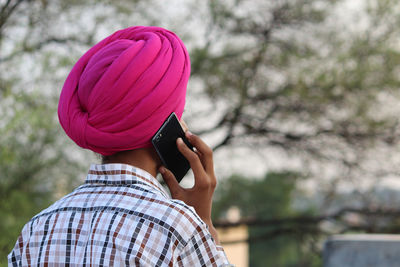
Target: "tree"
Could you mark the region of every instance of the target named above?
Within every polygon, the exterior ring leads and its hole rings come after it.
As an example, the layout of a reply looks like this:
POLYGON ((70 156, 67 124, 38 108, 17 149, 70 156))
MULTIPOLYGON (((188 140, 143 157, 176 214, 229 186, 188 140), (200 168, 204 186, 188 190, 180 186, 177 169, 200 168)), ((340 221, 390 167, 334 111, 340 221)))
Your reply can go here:
MULTIPOLYGON (((0 2, 0 170, 0 266, 6 266, 7 255, 12 249, 23 226, 35 214, 66 193, 84 180, 87 166, 82 166, 82 156, 67 137, 63 134, 58 122, 57 111, 58 96, 64 79, 74 60, 70 55, 84 52, 82 50, 93 44, 97 28, 105 19, 98 11, 95 17, 86 24, 80 24, 68 33, 59 28, 77 18, 72 15, 84 7, 82 14, 96 1, 86 1, 85 5, 77 1, 60 1, 11 0, 0 2)), ((119 9, 121 14, 128 1, 116 1, 112 8, 119 9)))
POLYGON ((79 165, 64 154, 62 150, 57 147, 57 137, 60 129, 55 128, 54 116, 49 113, 49 105, 45 101, 36 99, 31 95, 20 94, 17 98, 13 98, 9 95, 3 94, 2 104, 0 110, 2 116, 0 132, 0 165, 1 174, 0 185, 0 231, 2 235, 0 239, 0 254, 3 261, 13 246, 23 226, 33 215, 49 205, 51 201, 68 191, 76 184, 77 172, 81 169, 79 165), (60 173, 60 169, 65 170, 60 173))
POLYGON ((318 202, 303 191, 297 186, 306 178, 298 173, 286 172, 275 173, 270 171, 263 179, 246 177, 234 175, 221 182, 217 190, 213 208, 213 219, 215 227, 224 228, 247 225, 249 230, 249 236, 247 240, 231 240, 230 243, 243 242, 249 242, 250 266, 321 266, 323 242, 331 235, 349 233, 389 233, 396 234, 400 233, 400 226, 398 218, 400 214, 399 200, 394 201, 390 195, 398 195, 398 190, 388 189, 375 193, 375 198, 382 198, 378 207, 365 207, 360 203, 359 207, 351 207, 347 203, 354 205, 353 192, 336 195, 336 211, 322 213, 317 210, 318 202), (232 221, 226 216, 231 208, 239 209, 241 218, 232 221), (385 202, 390 202, 391 207, 385 207, 385 202))
POLYGON ((398 165, 393 160, 397 151, 394 147, 399 142, 399 126, 396 105, 399 100, 397 67, 400 63, 399 50, 395 44, 398 37, 398 1, 370 1, 364 5, 360 4, 359 9, 365 10, 357 14, 362 24, 340 17, 345 7, 339 1, 287 1, 245 1, 221 2, 209 1, 209 40, 192 51, 194 78, 199 80, 214 103, 208 111, 220 110, 219 120, 197 127, 198 132, 206 134, 218 133, 221 137, 214 148, 235 147, 251 147, 267 156, 274 156, 264 151, 277 148, 285 152, 287 161, 300 161, 300 172, 308 172, 326 197, 320 208, 325 209, 338 188, 364 186, 358 188, 367 205, 371 186, 376 180, 399 174, 398 165))
MULTIPOLYGON (((247 219, 252 218, 259 220, 269 220, 279 218, 284 218, 303 215, 312 215, 312 210, 307 210, 301 211, 293 209, 293 203, 296 190, 296 184, 301 178, 297 173, 283 172, 281 173, 269 173, 262 179, 250 179, 249 177, 233 176, 228 179, 224 180, 216 193, 216 198, 214 204, 213 215, 215 221, 221 221, 225 216, 226 211, 233 207, 239 208, 242 217, 247 219)), ((303 226, 300 224, 294 226, 290 226, 273 223, 269 223, 259 227, 255 225, 249 227, 249 240, 250 266, 317 266, 321 263, 317 253, 309 248, 315 245, 315 242, 310 242, 312 238, 317 238, 316 225, 312 226, 311 225, 303 226)))

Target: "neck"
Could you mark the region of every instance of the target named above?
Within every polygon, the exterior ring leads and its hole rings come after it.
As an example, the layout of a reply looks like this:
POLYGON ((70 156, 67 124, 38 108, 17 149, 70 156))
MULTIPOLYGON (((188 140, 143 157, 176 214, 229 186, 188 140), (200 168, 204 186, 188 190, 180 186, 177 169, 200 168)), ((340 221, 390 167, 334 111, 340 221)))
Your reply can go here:
POLYGON ((103 163, 119 163, 128 164, 144 170, 146 171, 155 177, 157 176, 159 166, 161 165, 158 156, 153 148, 142 148, 138 149, 130 150, 126 151, 122 151, 104 158, 103 163))

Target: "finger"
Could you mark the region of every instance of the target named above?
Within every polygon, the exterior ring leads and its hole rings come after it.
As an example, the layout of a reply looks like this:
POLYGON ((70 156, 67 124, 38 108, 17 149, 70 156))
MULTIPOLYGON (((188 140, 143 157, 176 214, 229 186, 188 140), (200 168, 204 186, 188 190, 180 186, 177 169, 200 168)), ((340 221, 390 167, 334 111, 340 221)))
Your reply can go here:
POLYGON ((178 138, 177 141, 177 145, 178 149, 189 162, 190 165, 196 177, 196 174, 202 175, 205 171, 198 155, 193 151, 183 142, 182 138, 178 138))
POLYGON ((182 187, 180 186, 173 173, 169 170, 163 166, 162 165, 159 169, 159 173, 160 172, 170 191, 173 198, 177 197, 182 189, 182 187))
POLYGON ((199 153, 198 153, 206 171, 208 173, 213 170, 214 166, 213 165, 213 152, 211 148, 199 137, 198 136, 193 134, 189 131, 187 133, 186 131, 186 136, 191 144, 194 146, 199 153))
POLYGON ((188 131, 188 127, 184 120, 182 119, 179 121, 185 133, 186 132, 188 131))

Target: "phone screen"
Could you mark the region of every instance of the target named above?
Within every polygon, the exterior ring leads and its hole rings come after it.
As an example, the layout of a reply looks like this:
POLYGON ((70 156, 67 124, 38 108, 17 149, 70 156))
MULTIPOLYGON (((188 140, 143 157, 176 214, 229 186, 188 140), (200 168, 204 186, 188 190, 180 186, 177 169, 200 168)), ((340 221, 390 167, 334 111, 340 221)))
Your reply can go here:
POLYGON ((160 128, 152 138, 152 143, 158 154, 164 166, 170 170, 174 175, 179 183, 186 174, 190 168, 190 165, 186 158, 180 153, 177 147, 176 142, 177 138, 181 137, 188 147, 193 150, 193 147, 187 139, 175 113, 171 113, 170 115, 164 122, 160 128))

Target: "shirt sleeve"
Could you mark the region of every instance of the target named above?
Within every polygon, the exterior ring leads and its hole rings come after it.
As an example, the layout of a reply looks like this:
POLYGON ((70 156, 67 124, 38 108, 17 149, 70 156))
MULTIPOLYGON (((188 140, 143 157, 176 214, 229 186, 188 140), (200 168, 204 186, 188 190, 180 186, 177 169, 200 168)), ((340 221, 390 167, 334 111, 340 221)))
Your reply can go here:
POLYGON ((30 223, 32 222, 28 222, 23 228, 18 238, 12 251, 9 253, 8 258, 8 266, 22 266, 22 255, 24 250, 24 246, 27 241, 24 239, 28 239, 30 235, 30 223))
POLYGON ((177 258, 177 266, 211 266, 215 267, 226 266, 234 266, 229 263, 223 248, 220 246, 216 245, 210 233, 205 225, 199 225, 191 238, 183 249, 180 254, 177 258))

